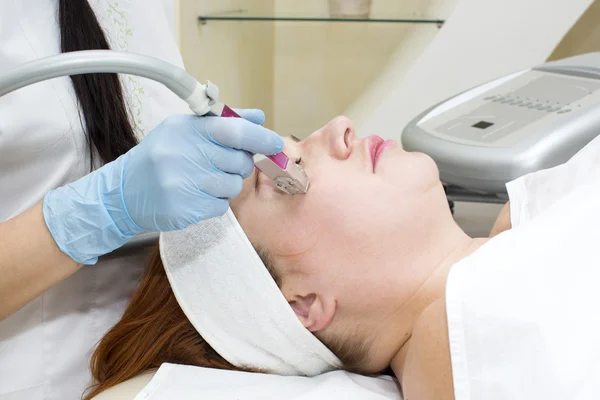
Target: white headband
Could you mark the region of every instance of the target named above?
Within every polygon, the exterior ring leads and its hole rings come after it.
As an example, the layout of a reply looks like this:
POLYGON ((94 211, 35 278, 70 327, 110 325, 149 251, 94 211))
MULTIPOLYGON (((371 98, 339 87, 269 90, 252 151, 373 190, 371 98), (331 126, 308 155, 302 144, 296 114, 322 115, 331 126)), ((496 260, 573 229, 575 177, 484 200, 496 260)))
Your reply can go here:
POLYGON ((261 370, 282 375, 301 375, 312 376, 341 367, 342 363, 330 350, 302 325, 254 249, 231 210, 223 216, 211 219, 183 230, 160 234, 160 254, 170 283, 179 305, 194 327, 212 348, 225 359, 235 366, 261 370))

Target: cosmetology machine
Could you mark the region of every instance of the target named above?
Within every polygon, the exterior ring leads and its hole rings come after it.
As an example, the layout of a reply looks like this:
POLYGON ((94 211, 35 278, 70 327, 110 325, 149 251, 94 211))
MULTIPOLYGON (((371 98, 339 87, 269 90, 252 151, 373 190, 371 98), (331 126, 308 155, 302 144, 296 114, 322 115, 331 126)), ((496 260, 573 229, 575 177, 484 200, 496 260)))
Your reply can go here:
POLYGON ((402 137, 402 144, 406 150, 426 153, 436 161, 449 201, 492 202, 502 203, 507 200, 506 183, 525 174, 564 163, 600 133, 600 53, 592 53, 549 63, 503 77, 471 89, 430 108, 417 117, 405 127, 402 137))

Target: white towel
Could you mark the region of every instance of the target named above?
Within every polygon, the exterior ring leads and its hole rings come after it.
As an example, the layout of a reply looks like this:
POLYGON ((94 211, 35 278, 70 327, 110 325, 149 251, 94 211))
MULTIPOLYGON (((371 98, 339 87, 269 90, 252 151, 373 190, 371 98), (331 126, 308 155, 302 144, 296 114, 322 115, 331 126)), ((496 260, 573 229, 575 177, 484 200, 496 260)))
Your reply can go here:
POLYGON ((341 367, 339 359, 309 331, 300 322, 260 259, 231 210, 223 216, 211 219, 183 230, 161 234, 160 243, 161 257, 169 280, 178 302, 187 317, 206 342, 225 359, 235 366, 256 369, 275 374, 312 376, 341 367))
MULTIPOLYGON (((334 371, 314 377, 282 376, 232 371, 164 363, 143 390, 136 395, 134 400, 196 400, 200 399, 221 400, 385 400, 403 400, 397 381, 389 376, 371 377, 363 376, 343 371, 334 371)), ((126 395, 119 384, 110 400, 134 397, 117 397, 121 394, 126 395)))
MULTIPOLYGON (((520 212, 536 212, 535 217, 495 237, 471 255, 453 266, 446 285, 446 306, 455 400, 527 400, 532 399, 555 400, 598 400, 600 396, 600 316, 598 311, 600 272, 598 256, 598 239, 600 188, 599 184, 588 184, 569 191, 554 203, 541 208, 524 207, 520 212)), ((528 204, 527 198, 521 198, 522 204, 528 204)))

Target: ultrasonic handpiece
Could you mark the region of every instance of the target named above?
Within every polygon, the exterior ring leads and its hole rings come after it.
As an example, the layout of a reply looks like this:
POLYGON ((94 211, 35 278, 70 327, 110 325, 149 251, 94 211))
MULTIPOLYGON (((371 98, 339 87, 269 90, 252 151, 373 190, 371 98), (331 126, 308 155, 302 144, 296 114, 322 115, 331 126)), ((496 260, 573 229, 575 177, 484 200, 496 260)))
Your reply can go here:
MULTIPOLYGON (((293 162, 289 162, 289 158, 282 152, 270 156, 266 156, 258 154, 254 155, 254 165, 269 178, 274 181, 278 189, 284 192, 292 195, 299 194, 306 194, 309 186, 309 179, 306 173, 301 166, 293 162)), ((206 96, 209 100, 208 104, 210 111, 204 115, 210 116, 229 117, 241 118, 233 109, 218 101, 219 91, 218 87, 208 80, 205 89, 206 96)))
MULTIPOLYGON (((286 193, 291 195, 300 194, 306 194, 309 186, 309 180, 308 176, 301 166, 289 160, 288 156, 285 153, 281 152, 274 155, 268 156, 257 154, 253 157, 255 167, 266 175, 270 179, 274 181, 277 188, 286 193)), ((207 115, 240 118, 240 116, 228 106, 218 102, 214 102, 211 106, 211 110, 207 115)))
POLYGON ((255 167, 269 178, 274 181, 278 189, 291 195, 300 194, 306 194, 310 182, 308 176, 302 167, 294 162, 290 162, 289 158, 282 152, 272 156, 266 156, 259 154, 254 155, 253 159, 255 167))

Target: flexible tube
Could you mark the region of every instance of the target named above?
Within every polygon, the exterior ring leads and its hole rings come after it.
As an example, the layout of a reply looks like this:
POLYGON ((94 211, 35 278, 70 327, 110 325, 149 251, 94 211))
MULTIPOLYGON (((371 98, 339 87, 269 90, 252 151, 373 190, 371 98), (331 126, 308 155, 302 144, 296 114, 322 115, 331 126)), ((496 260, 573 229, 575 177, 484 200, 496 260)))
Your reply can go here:
POLYGON ((0 78, 0 97, 26 86, 46 80, 64 76, 92 73, 120 73, 134 75, 154 80, 161 83, 184 100, 189 99, 197 90, 199 85, 198 81, 181 68, 156 58, 148 56, 108 50, 91 50, 66 53, 36 60, 23 64, 0 78))
MULTIPOLYGON (((210 111, 210 106, 216 99, 209 99, 206 92, 208 87, 200 83, 183 69, 169 63, 153 57, 143 55, 105 50, 93 50, 66 53, 36 60, 23 64, 6 74, 0 77, 0 97, 27 86, 50 79, 66 76, 90 73, 118 73, 138 76, 150 79, 161 83, 189 104, 191 109, 199 115, 203 115, 210 111)), ((158 232, 139 235, 124 246, 124 252, 156 243, 158 239, 158 232)), ((213 84, 212 91, 213 98, 218 96, 218 89, 213 84)))

